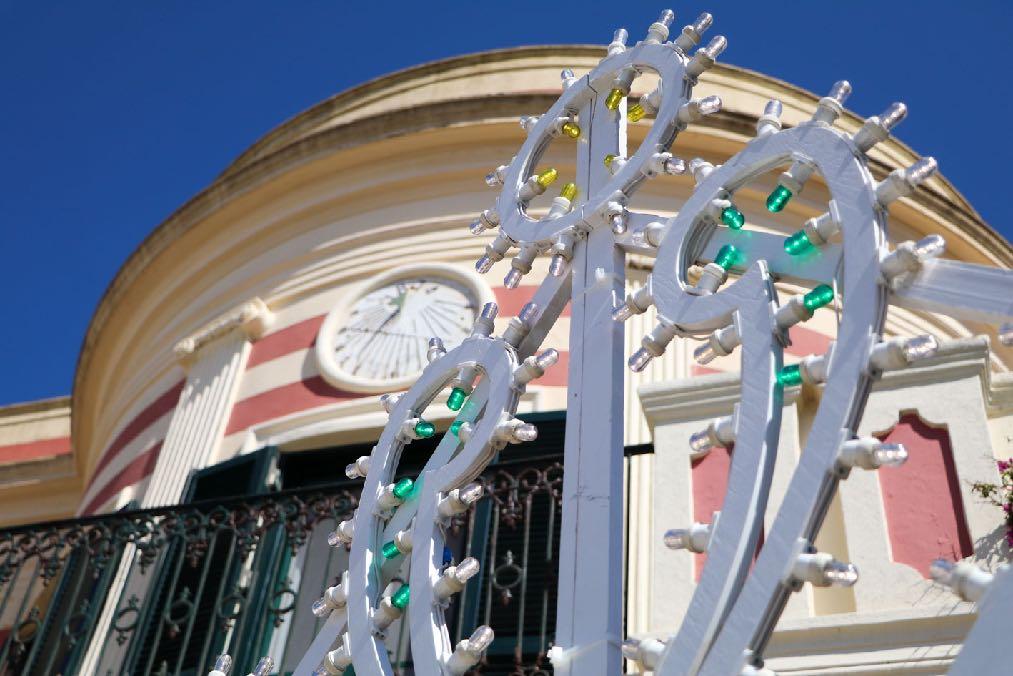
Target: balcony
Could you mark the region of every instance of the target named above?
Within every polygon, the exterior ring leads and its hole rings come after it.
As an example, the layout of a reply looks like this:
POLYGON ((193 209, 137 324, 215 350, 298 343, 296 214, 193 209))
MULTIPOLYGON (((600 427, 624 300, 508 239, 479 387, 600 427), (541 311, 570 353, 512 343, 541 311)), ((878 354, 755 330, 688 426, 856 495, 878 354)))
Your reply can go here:
MULTIPOLYGON (((270 447, 198 472, 191 480, 185 503, 157 509, 130 510, 94 517, 22 526, 0 531, 0 674, 206 674, 218 653, 229 652, 235 659, 234 673, 245 674, 263 654, 275 659, 277 673, 290 674, 322 623, 309 609, 326 587, 337 583, 347 565, 347 550, 327 546, 326 535, 356 508, 361 482, 330 480, 339 476, 346 460, 370 449, 359 446, 282 454, 270 447)), ((450 607, 450 637, 456 642, 484 623, 493 627, 497 636, 483 664, 472 673, 531 676, 552 673, 545 654, 553 641, 562 480, 563 418, 539 419, 540 439, 523 453, 512 450, 481 474, 486 494, 474 509, 453 521, 447 563, 472 555, 482 563, 482 573, 450 607)), ((401 674, 413 674, 407 634, 393 627, 394 663, 401 674)), ((412 445, 414 455, 402 459, 401 470, 409 473, 423 464, 427 447, 412 445)))

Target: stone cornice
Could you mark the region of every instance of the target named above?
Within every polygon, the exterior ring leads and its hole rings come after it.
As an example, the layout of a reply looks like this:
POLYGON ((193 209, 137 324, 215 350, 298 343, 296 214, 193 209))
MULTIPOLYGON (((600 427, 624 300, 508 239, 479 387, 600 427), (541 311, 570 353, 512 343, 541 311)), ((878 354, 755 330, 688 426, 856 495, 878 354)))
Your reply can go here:
MULTIPOLYGON (((641 386, 638 391, 643 412, 651 427, 661 424, 728 415, 740 399, 740 378, 738 373, 720 373, 641 386)), ((801 391, 801 387, 789 387, 784 392, 784 405, 793 404, 801 391)))

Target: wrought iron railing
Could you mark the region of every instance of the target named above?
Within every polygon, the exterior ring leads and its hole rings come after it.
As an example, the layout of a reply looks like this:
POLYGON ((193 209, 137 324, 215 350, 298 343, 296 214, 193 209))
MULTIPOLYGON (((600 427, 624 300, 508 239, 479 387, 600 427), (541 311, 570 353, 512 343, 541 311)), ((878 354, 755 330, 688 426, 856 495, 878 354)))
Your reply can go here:
MULTIPOLYGON (((218 653, 228 651, 235 657, 238 674, 268 653, 275 659, 279 673, 291 673, 321 624, 308 609, 324 588, 338 581, 347 564, 347 552, 327 546, 326 535, 357 506, 358 483, 344 482, 315 488, 283 491, 235 500, 211 501, 10 528, 0 532, 0 674, 81 674, 101 643, 100 674, 205 674, 218 653), (112 623, 102 624, 103 612, 112 623)), ((451 607, 451 633, 455 642, 481 624, 491 624, 498 637, 475 674, 533 676, 552 673, 545 657, 554 633, 562 464, 558 454, 494 464, 480 478, 487 492, 475 509, 454 521, 448 559, 479 558, 484 574, 451 607)), ((410 650, 404 635, 392 660, 402 674, 412 674, 410 650)))

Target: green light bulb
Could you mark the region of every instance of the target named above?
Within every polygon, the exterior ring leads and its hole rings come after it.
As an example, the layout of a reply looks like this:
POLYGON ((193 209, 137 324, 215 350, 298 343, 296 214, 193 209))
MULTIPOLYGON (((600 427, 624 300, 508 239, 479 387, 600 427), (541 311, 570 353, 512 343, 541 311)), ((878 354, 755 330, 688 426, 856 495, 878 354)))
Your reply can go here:
POLYGON ((777 213, 783 210, 786 205, 790 200, 792 196, 792 192, 787 188, 782 185, 778 185, 770 194, 766 201, 767 210, 773 213, 777 213))
POLYGON ((431 438, 435 433, 435 425, 429 422, 421 419, 416 424, 414 428, 415 434, 420 438, 431 438))
POLYGON ((391 604, 398 609, 403 610, 407 607, 410 597, 409 584, 403 584, 391 597, 391 604))
POLYGON ((721 222, 730 228, 736 230, 742 229, 745 223, 744 214, 732 205, 722 210, 721 215, 721 222))
POLYGON ((740 259, 740 253, 736 247, 730 244, 726 244, 719 250, 714 262, 726 271, 737 264, 740 259))
POLYGON ((797 256, 807 252, 814 247, 804 230, 800 230, 784 240, 784 245, 785 251, 790 255, 797 256))
POLYGON ((466 391, 458 387, 454 387, 449 396, 447 402, 447 407, 453 411, 459 411, 462 407, 468 395, 466 391))
POLYGON ((795 364, 784 367, 780 370, 777 376, 778 383, 783 386, 792 386, 802 384, 802 377, 799 365, 795 364))
POLYGON ((385 559, 393 559, 401 554, 394 541, 389 541, 382 546, 382 553, 385 559))
POLYGON ((451 423, 449 430, 455 436, 457 436, 459 431, 461 427, 465 421, 461 420, 456 420, 451 423))
POLYGON ((821 284, 808 293, 803 296, 803 305, 812 313, 819 308, 827 305, 833 301, 835 295, 833 289, 829 285, 821 284))
POLYGON ((401 500, 407 499, 411 494, 414 487, 414 483, 412 479, 406 477, 397 481, 392 490, 394 496, 401 500))

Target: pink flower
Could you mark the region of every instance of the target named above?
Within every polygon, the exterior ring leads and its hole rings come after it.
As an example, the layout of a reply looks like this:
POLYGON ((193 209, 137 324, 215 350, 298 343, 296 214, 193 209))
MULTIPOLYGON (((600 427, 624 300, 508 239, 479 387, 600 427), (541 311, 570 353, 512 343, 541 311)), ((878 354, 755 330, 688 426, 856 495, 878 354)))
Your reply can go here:
POLYGON ((1001 460, 997 461, 998 472, 1004 472, 1011 467, 1011 463, 1010 459, 1006 461, 1001 460))

